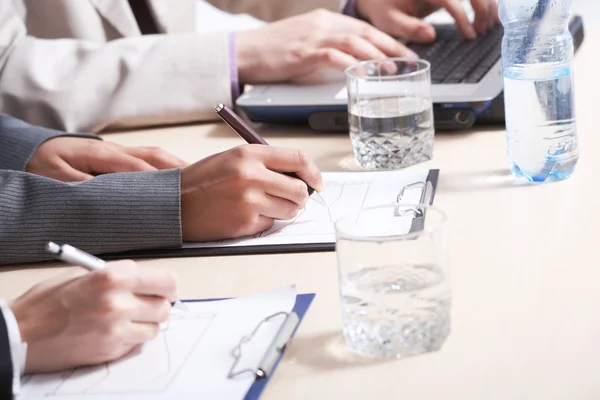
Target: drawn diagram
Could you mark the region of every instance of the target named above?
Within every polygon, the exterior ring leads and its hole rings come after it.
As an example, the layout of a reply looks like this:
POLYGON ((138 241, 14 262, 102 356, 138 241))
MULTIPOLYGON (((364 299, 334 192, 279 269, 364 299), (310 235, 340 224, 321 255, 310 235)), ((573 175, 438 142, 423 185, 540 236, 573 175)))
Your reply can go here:
POLYGON ((327 205, 326 207, 309 201, 307 208, 302 211, 295 219, 287 221, 277 221, 273 227, 269 230, 261 233, 258 237, 267 237, 276 234, 281 234, 287 236, 334 234, 334 228, 333 224, 337 219, 343 215, 353 211, 358 211, 362 209, 369 194, 372 182, 326 182, 327 190, 321 193, 327 205))
MULTIPOLYGON (((335 228, 334 223, 342 216, 352 213, 357 213, 367 208, 377 206, 394 203, 405 186, 426 180, 428 170, 416 170, 411 172, 399 171, 393 171, 354 173, 324 173, 323 176, 326 180, 325 191, 321 193, 327 207, 310 200, 304 209, 294 219, 285 221, 275 221, 273 227, 254 236, 213 242, 185 243, 184 248, 202 248, 236 246, 253 246, 287 244, 316 243, 335 243, 335 228)), ((422 190, 422 185, 408 188, 402 200, 407 204, 415 204, 419 202, 422 190)))
POLYGON ((208 329, 216 315, 191 311, 184 313, 173 313, 154 340, 147 343, 135 352, 118 361, 94 367, 79 368, 60 374, 36 375, 27 380, 22 390, 32 397, 61 398, 79 398, 92 395, 116 394, 160 393, 167 390, 183 368, 208 329))

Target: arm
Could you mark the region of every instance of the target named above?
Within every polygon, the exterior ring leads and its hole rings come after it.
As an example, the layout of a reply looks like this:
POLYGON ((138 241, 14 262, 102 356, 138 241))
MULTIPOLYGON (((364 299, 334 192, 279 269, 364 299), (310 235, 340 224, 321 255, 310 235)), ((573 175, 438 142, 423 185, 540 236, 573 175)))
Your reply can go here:
POLYGON ((72 39, 43 40, 28 36, 22 20, 8 1, 0 6, 0 110, 37 124, 69 131, 97 132, 106 128, 111 128, 184 122, 216 118, 212 108, 218 102, 231 104, 231 82, 228 49, 228 37, 226 33, 163 35, 124 38, 104 44, 72 39))
POLYGON ((300 14, 319 8, 324 8, 333 11, 342 11, 346 4, 346 0, 285 0, 287 1, 279 0, 206 0, 214 6, 234 14, 246 13, 265 21, 273 21, 300 14))
POLYGON ((65 183, 31 174, 15 171, 0 171, 0 264, 34 262, 52 259, 44 251, 46 241, 66 242, 95 254, 148 248, 181 247, 180 192, 180 169, 161 171, 102 175, 88 181, 76 183, 65 183))

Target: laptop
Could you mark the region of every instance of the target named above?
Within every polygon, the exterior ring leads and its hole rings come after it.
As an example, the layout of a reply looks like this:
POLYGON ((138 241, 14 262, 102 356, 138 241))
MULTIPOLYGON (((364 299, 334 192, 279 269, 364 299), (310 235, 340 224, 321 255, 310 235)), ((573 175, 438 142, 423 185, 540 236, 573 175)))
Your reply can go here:
MULTIPOLYGON (((476 124, 504 124, 503 82, 501 54, 501 45, 503 34, 503 27, 499 26, 472 41, 464 40, 454 24, 435 25, 437 36, 435 43, 426 45, 411 43, 405 43, 417 54, 431 63, 432 94, 436 130, 452 130, 467 129, 476 124)), ((300 124, 307 124, 313 129, 319 131, 348 131, 347 104, 347 96, 343 72, 333 76, 330 83, 315 85, 281 84, 255 85, 237 99, 237 106, 244 111, 249 119, 254 122, 300 124)), ((581 17, 575 15, 570 22, 570 29, 574 39, 575 49, 579 48, 584 38, 583 22, 581 17)))

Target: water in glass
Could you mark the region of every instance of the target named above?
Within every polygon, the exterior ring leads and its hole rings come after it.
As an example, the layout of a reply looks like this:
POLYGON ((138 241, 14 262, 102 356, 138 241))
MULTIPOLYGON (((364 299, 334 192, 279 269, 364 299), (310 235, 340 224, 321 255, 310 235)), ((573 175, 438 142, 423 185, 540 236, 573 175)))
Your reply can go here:
POLYGON ((366 266, 347 275, 341 281, 341 291, 344 332, 347 343, 355 350, 381 358, 399 358, 427 352, 439 350, 450 332, 450 320, 451 298, 448 281, 442 269, 435 265, 417 265, 399 264, 373 267, 366 266))
POLYGON ((352 105, 349 114, 350 135, 354 150, 355 157, 363 168, 378 169, 393 169, 406 167, 430 160, 433 154, 434 132, 432 102, 428 99, 423 99, 416 97, 381 97, 383 98, 361 99, 352 105))

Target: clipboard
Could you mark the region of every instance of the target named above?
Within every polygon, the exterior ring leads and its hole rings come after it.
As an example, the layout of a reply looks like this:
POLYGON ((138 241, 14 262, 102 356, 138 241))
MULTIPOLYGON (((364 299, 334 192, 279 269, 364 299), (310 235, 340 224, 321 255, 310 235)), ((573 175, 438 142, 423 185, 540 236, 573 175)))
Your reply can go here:
MULTIPOLYGON (((248 245, 213 247, 153 249, 131 251, 114 254, 105 254, 101 256, 107 260, 127 258, 141 259, 146 258, 164 258, 187 257, 216 256, 241 255, 251 255, 268 254, 324 252, 335 251, 335 240, 326 242, 317 242, 303 243, 248 245)), ((420 204, 427 204, 432 205, 435 197, 440 172, 439 169, 429 169, 426 180, 412 183, 401 188, 396 199, 399 201, 406 190, 421 188, 421 195, 420 204)), ((411 226, 411 232, 422 229, 425 216, 417 213, 414 217, 411 226)))
MULTIPOLYGON (((297 322, 289 334, 288 338, 285 342, 283 347, 278 351, 277 356, 273 360, 269 371, 262 377, 258 377, 252 385, 243 400, 258 400, 268 383, 270 378, 273 376, 285 350, 285 346, 288 342, 295 334, 316 295, 313 292, 308 294, 298 294, 296 297, 296 302, 290 315, 294 315, 298 317, 297 322)), ((214 299, 186 300, 183 302, 207 302, 223 300, 216 298, 214 299)), ((274 340, 277 340, 277 336, 274 340)))

